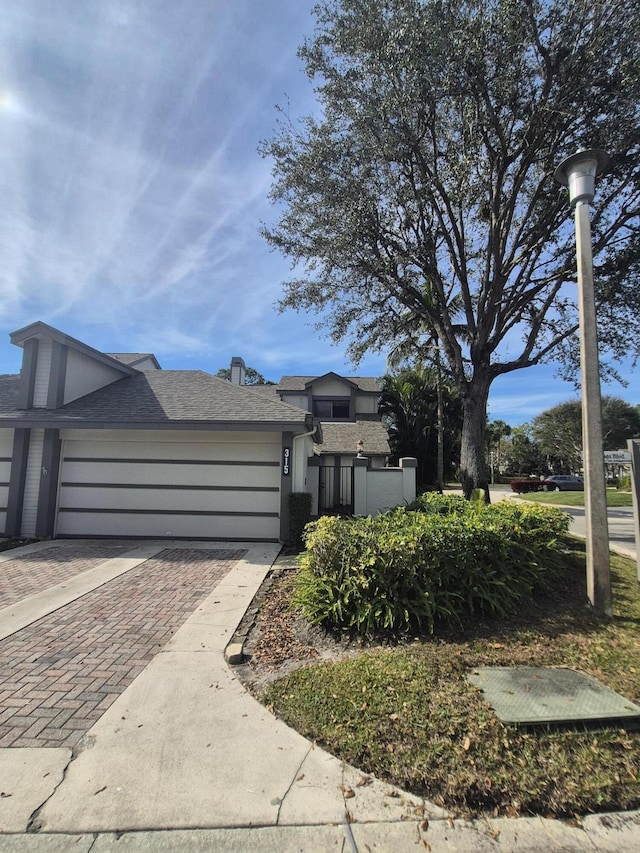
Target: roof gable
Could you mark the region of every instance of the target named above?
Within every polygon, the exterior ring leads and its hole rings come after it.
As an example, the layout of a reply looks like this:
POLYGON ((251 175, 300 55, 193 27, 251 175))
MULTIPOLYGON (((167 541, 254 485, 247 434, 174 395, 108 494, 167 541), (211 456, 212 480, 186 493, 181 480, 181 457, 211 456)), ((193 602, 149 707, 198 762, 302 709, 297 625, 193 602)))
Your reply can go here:
POLYGON ((139 370, 150 369, 162 369, 161 366, 153 353, 104 353, 109 357, 139 370))
POLYGON ((304 376, 288 375, 282 376, 276 387, 278 391, 287 392, 303 392, 313 387, 313 385, 328 378, 333 378, 344 382, 357 389, 359 393, 374 393, 379 394, 381 391, 381 385, 375 377, 345 377, 331 371, 321 376, 304 376))
POLYGON ((120 371, 124 375, 134 375, 135 369, 105 353, 99 351, 92 347, 41 321, 37 321, 25 327, 10 334, 11 343, 22 348, 29 339, 48 340, 70 347, 87 356, 120 371))
POLYGON ((336 382, 349 388, 349 389, 359 387, 353 381, 342 376, 332 371, 331 371, 320 376, 314 378, 308 381, 305 386, 306 389, 313 388, 314 386, 329 382, 336 382))

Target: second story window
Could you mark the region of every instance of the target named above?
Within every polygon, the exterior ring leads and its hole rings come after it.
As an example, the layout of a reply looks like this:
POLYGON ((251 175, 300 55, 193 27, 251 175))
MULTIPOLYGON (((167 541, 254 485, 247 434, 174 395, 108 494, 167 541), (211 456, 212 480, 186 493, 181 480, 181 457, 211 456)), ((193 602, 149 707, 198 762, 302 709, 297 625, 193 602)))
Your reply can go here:
POLYGON ((350 401, 347 399, 319 399, 313 401, 313 413, 315 417, 328 420, 333 419, 348 420, 350 417, 350 401))

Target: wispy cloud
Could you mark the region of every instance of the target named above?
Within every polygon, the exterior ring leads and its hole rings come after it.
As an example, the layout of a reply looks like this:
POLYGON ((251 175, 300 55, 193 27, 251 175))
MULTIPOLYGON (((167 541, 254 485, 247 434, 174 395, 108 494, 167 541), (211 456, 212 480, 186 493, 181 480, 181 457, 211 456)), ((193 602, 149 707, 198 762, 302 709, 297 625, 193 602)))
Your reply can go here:
POLYGON ((266 283, 262 274, 268 250, 257 234, 259 220, 268 213, 269 166, 256 155, 257 143, 271 129, 265 122, 296 66, 295 48, 311 25, 310 2, 295 0, 238 1, 233 4, 205 0, 83 3, 67 0, 52 5, 41 0, 24 0, 5 10, 0 25, 0 124, 0 184, 3 199, 0 222, 3 263, 0 272, 0 322, 8 327, 34 319, 72 318, 130 332, 163 318, 176 343, 208 335, 213 323, 236 324, 239 313, 254 319, 272 314, 279 273, 266 283), (282 22, 288 20, 293 28, 288 36, 282 22))

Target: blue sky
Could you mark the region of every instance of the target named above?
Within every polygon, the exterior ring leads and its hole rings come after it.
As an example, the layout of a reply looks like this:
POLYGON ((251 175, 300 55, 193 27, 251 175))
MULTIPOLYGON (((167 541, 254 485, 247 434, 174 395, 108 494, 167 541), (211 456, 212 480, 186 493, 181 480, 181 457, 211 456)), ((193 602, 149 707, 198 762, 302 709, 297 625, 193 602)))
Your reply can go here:
MULTIPOLYGON (((313 31, 312 0, 40 0, 4 4, 0 37, 0 372, 17 372, 21 353, 8 343, 8 333, 39 319, 105 351, 154 351, 164 368, 197 368, 214 372, 236 354, 272 380, 286 373, 354 372, 341 351, 313 330, 313 317, 275 311, 281 283, 290 273, 287 260, 272 252, 258 234, 260 222, 274 219, 269 203, 270 165, 256 154, 259 141, 271 135, 276 121, 275 105, 289 100, 294 117, 314 111, 314 95, 295 53, 298 46, 313 31)), ((576 394, 572 387, 555 380, 553 367, 519 371, 495 383, 489 415, 515 425, 576 394)), ((640 403, 640 383, 635 372, 629 388, 602 389, 640 403)), ((372 355, 356 371, 363 375, 382 375, 385 359, 372 355)))

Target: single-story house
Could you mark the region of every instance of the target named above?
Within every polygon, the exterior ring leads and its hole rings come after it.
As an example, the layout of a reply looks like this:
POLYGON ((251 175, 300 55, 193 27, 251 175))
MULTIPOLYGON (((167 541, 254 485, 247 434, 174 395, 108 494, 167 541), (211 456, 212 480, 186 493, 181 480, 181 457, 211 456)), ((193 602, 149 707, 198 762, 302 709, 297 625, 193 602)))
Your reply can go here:
POLYGON ((31 537, 128 537, 281 540, 288 539, 288 495, 306 488, 307 463, 314 455, 314 439, 321 442, 321 426, 310 411, 242 384, 242 359, 234 359, 232 383, 198 370, 162 370, 152 354, 103 353, 40 321, 10 334, 11 343, 23 349, 21 374, 0 376, 0 535, 31 537))

